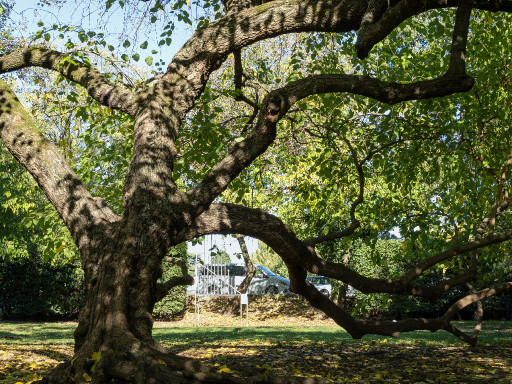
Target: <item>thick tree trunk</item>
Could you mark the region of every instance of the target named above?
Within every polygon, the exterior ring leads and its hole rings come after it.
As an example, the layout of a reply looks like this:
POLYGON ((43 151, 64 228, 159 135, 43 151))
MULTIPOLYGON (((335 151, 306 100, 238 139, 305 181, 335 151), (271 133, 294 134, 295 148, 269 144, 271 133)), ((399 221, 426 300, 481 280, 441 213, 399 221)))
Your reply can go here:
POLYGON ((116 236, 112 234, 99 234, 94 246, 82 251, 83 255, 86 286, 85 290, 86 300, 80 314, 78 327, 75 332, 75 354, 72 360, 55 370, 48 378, 47 382, 54 383, 72 382, 77 383, 86 382, 90 379, 95 383, 113 382, 152 383, 187 382, 182 375, 178 375, 169 368, 173 366, 171 356, 152 339, 152 312, 155 301, 156 281, 161 274, 160 260, 164 256, 157 254, 158 250, 148 254, 136 253, 136 249, 145 249, 137 238, 124 235, 122 232, 116 236))
POLYGON ((198 380, 194 376, 194 372, 208 372, 208 368, 187 369, 185 365, 186 361, 169 353, 152 339, 152 313, 156 295, 156 280, 161 274, 160 261, 163 255, 157 255, 157 248, 151 253, 135 253, 136 249, 144 249, 138 238, 120 235, 97 234, 102 239, 95 241, 95 246, 82 252, 86 253, 83 264, 86 284, 85 289, 86 301, 80 313, 79 324, 75 332, 75 352, 72 360, 61 365, 49 374, 42 382, 47 383, 131 383, 135 384, 160 383, 189 383, 198 380))
MULTIPOLYGON (((224 373, 218 374, 216 368, 205 365, 197 361, 177 356, 169 352, 152 338, 153 317, 152 312, 157 296, 156 282, 161 275, 161 259, 165 256, 158 253, 158 247, 153 248, 154 252, 135 252, 148 247, 141 244, 141 237, 128 236, 112 231, 112 233, 98 232, 92 247, 82 250, 83 256, 86 285, 85 289, 86 301, 80 313, 78 326, 75 332, 75 349, 73 358, 52 370, 39 384, 84 384, 88 383, 147 384, 213 383, 302 383, 306 379, 298 377, 280 377, 270 378, 257 370, 246 369, 247 377, 243 380, 224 373)), ((308 380, 312 383, 322 383, 320 379, 308 380)))
MULTIPOLYGON (((156 230, 153 234, 149 228, 142 232, 140 220, 132 227, 138 231, 127 230, 130 226, 119 222, 108 228, 95 231, 87 246, 81 248, 83 267, 85 274, 85 303, 80 312, 79 323, 75 333, 75 349, 73 358, 52 370, 40 383, 50 384, 105 383, 131 384, 218 383, 242 383, 240 379, 224 374, 217 373, 216 368, 207 366, 197 361, 180 357, 169 352, 152 338, 153 319, 152 312, 158 296, 157 281, 162 275, 161 262, 166 253, 161 245, 163 232, 156 230), (144 233, 137 236, 132 233, 144 233)), ((258 378, 258 372, 254 372, 255 376, 247 382, 263 382, 266 378, 258 378)), ((275 382, 302 382, 300 378, 296 379, 291 378, 286 381, 279 379, 275 382)))

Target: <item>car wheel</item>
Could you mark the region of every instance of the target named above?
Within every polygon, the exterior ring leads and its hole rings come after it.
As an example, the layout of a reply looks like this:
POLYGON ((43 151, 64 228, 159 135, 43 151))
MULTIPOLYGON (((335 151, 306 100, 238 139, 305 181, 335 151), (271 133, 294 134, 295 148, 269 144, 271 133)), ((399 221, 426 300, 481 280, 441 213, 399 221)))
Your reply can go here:
POLYGON ((325 289, 322 289, 320 292, 325 295, 329 297, 330 295, 329 291, 325 289))
POLYGON ((277 294, 278 292, 278 288, 276 286, 270 285, 272 286, 268 286, 265 290, 265 293, 270 294, 277 294))

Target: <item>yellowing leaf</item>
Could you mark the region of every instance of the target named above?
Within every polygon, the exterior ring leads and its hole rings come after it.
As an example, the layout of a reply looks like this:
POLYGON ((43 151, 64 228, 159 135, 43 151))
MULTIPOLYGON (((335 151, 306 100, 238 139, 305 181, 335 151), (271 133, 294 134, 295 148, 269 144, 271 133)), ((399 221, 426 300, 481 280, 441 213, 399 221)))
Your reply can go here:
MULTIPOLYGON (((65 243, 63 242, 59 248, 57 248, 55 252, 57 253, 61 252, 64 248, 65 247, 65 243)), ((92 355, 94 356, 94 354, 92 355)), ((94 357, 92 358, 94 359, 94 357)))
POLYGON ((92 367, 91 368, 91 372, 94 372, 101 358, 101 351, 97 351, 92 354, 92 359, 94 362, 92 367))
POLYGON ((161 359, 158 359, 158 363, 162 365, 167 366, 166 362, 161 359))
POLYGON ((83 377, 86 382, 90 382, 92 380, 90 376, 86 373, 85 374, 84 372, 83 377))
POLYGON ((233 371, 225 365, 221 366, 217 371, 219 373, 232 373, 233 371))

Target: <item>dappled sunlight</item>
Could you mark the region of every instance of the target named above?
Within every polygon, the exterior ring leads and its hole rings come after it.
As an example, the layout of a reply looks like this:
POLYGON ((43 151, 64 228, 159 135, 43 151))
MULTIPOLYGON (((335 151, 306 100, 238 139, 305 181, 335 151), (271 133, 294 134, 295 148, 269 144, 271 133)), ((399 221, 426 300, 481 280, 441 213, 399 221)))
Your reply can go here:
MULTIPOLYGON (((349 335, 335 326, 318 326, 317 321, 294 322, 293 327, 250 327, 246 328, 230 327, 176 327, 177 323, 157 323, 155 330, 157 340, 172 352, 184 357, 190 357, 211 365, 219 371, 239 376, 252 372, 256 374, 291 375, 302 377, 319 377, 326 378, 335 383, 357 383, 380 382, 392 383, 441 382, 487 383, 508 384, 512 378, 512 348, 510 335, 512 328, 510 322, 488 322, 484 328, 484 342, 480 348, 472 350, 457 341, 448 333, 420 332, 406 335, 397 340, 381 337, 373 339, 366 337, 358 341, 352 340, 349 335)), ((7 384, 30 383, 61 362, 71 358, 73 351, 71 336, 75 323, 0 323, 0 382, 7 384), (44 339, 51 334, 52 340, 44 339)), ((472 324, 460 325, 470 329, 472 324)))
MULTIPOLYGON (((145 383, 239 383, 242 376, 252 382, 278 383, 285 374, 287 384, 337 382, 511 382, 511 345, 490 338, 485 328, 479 350, 463 346, 458 338, 474 347, 477 338, 468 336, 466 324, 451 324, 461 310, 482 300, 511 292, 509 248, 496 249, 512 239, 508 216, 512 202, 508 193, 512 160, 509 135, 508 85, 504 60, 493 61, 512 38, 507 23, 512 3, 505 1, 289 0, 159 1, 138 9, 139 0, 126 1, 128 8, 143 15, 139 23, 152 24, 155 35, 141 33, 142 43, 130 33, 120 37, 107 28, 115 7, 124 8, 125 0, 98 0, 102 26, 90 30, 58 20, 51 26, 41 19, 21 30, 20 40, 0 49, 0 126, 2 144, 32 176, 71 234, 84 274, 83 300, 71 350, 72 327, 50 325, 0 324, 0 381, 10 384, 36 380, 44 371, 56 366, 41 382, 145 383), (299 296, 255 299, 248 304, 248 324, 266 329, 239 328, 238 304, 212 300, 195 314, 186 311, 182 320, 153 325, 154 305, 178 286, 190 283, 186 248, 182 253, 181 275, 164 283, 162 262, 181 244, 211 234, 252 236, 269 246, 286 266, 289 276, 285 290, 299 296), (397 305, 397 321, 373 314, 374 308, 390 307, 396 295, 421 302, 443 301, 450 291, 456 292, 432 315, 397 305), (16 92, 45 89, 44 81, 29 74, 41 69, 52 72, 52 87, 62 82, 63 92, 35 92, 25 109, 7 82, 25 76, 34 82, 16 92), (184 22, 196 31, 169 62, 147 55, 144 68, 136 64, 148 47, 153 55, 171 55, 159 49, 172 42, 175 21, 184 22), (380 256, 376 246, 394 237, 399 233, 400 248, 380 256), (311 274, 334 281, 324 293, 306 278, 311 274), (183 327, 194 324, 224 327, 210 336, 183 327), (50 143, 42 131, 56 122, 60 137, 50 143), (121 115, 127 115, 125 133, 115 132, 121 115), (485 56, 468 59, 466 72, 466 47, 485 56), (440 331, 441 341, 416 330, 440 331), (265 52, 265 41, 284 45, 265 52), (354 255, 363 244, 369 247, 368 255, 354 255), (95 107, 79 109, 85 99, 95 107), (394 336, 409 334, 393 340, 375 335, 394 336), (129 78, 140 69, 139 82, 129 78), (161 17, 170 24, 154 24, 161 17), (153 337, 172 352, 155 343, 153 337)), ((49 13, 74 2, 42 1, 33 6, 49 13)), ((10 17, 11 1, 0 1, 0 25, 10 17)), ((26 242, 38 257, 40 238, 26 242)), ((57 255, 65 246, 63 241, 53 247, 57 255)))

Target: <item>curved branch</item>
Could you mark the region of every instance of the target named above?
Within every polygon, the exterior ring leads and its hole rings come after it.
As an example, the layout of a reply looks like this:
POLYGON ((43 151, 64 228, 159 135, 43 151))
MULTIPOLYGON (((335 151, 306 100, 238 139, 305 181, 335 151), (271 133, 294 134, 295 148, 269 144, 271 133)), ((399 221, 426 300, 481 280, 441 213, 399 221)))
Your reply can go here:
POLYGON ((196 216, 205 210, 215 198, 225 190, 234 178, 235 178, 261 154, 263 153, 274 140, 276 136, 276 124, 289 108, 284 107, 283 100, 275 93, 273 92, 267 96, 259 113, 258 120, 255 127, 247 136, 243 141, 233 144, 228 153, 221 161, 214 166, 211 170, 195 188, 187 193, 190 201, 194 203, 192 215, 196 216))
POLYGON ((22 48, 0 56, 0 73, 6 73, 25 68, 34 67, 39 67, 56 71, 69 80, 77 83, 83 86, 93 98, 103 105, 119 110, 133 116, 135 116, 139 108, 138 102, 134 93, 124 86, 115 86, 102 74, 90 66, 78 63, 69 55, 57 51, 36 47, 31 47, 27 48, 22 48))
POLYGON ((508 1, 480 1, 476 0, 452 1, 444 1, 444 7, 441 1, 431 0, 401 0, 395 5, 387 8, 384 12, 376 13, 377 21, 374 17, 367 18, 361 23, 361 27, 358 32, 358 38, 355 46, 357 55, 359 58, 363 59, 367 57, 371 49, 378 43, 383 40, 404 21, 413 16, 424 12, 431 9, 458 6, 455 26, 453 35, 452 52, 451 60, 458 63, 449 63, 464 66, 464 55, 469 23, 469 18, 472 8, 492 10, 501 10, 507 12, 512 12, 512 2, 508 1))
POLYGON ((412 284, 414 280, 430 267, 449 258, 490 245, 506 241, 512 239, 512 230, 499 235, 490 235, 482 239, 455 246, 430 258, 416 266, 399 278, 395 279, 383 279, 369 278, 360 274, 341 263, 330 262, 322 259, 317 255, 313 246, 297 238, 294 232, 289 228, 278 218, 262 210, 231 204, 212 204, 209 209, 197 218, 193 225, 178 234, 178 241, 186 241, 207 234, 232 234, 237 233, 257 238, 269 245, 283 260, 289 268, 296 266, 315 274, 327 276, 341 281, 352 286, 363 293, 384 293, 419 296, 433 301, 441 294, 454 285, 467 282, 470 271, 450 281, 443 282, 437 286, 429 287, 424 287, 412 284))
POLYGON ((429 268, 443 261, 455 256, 491 245, 507 241, 512 239, 512 231, 505 231, 504 233, 497 235, 489 235, 478 240, 476 240, 455 246, 445 251, 441 252, 426 260, 420 263, 403 276, 402 280, 405 284, 409 284, 423 272, 429 268))
POLYGON ((487 288, 477 292, 471 294, 459 300, 452 305, 445 313, 442 318, 445 324, 454 319, 455 315, 462 309, 472 304, 492 296, 498 295, 508 291, 512 290, 512 282, 507 282, 495 287, 487 288))
POLYGON ((356 283, 349 282, 359 290, 362 279, 366 279, 365 283, 371 283, 380 288, 371 292, 396 293, 404 294, 404 292, 392 292, 394 287, 399 288, 398 281, 370 279, 364 278, 348 268, 336 263, 329 263, 318 258, 315 253, 314 248, 305 244, 296 238, 292 231, 288 228, 277 218, 263 211, 229 204, 212 204, 209 210, 197 218, 195 228, 189 228, 177 235, 183 240, 209 233, 219 233, 223 234, 240 233, 258 238, 273 248, 284 260, 290 273, 291 290, 305 297, 311 304, 325 313, 340 325, 354 338, 360 338, 366 334, 377 334, 397 337, 400 333, 418 330, 428 330, 433 331, 445 329, 461 337, 461 332, 450 324, 456 313, 466 306, 483 299, 512 289, 512 283, 507 283, 494 288, 489 288, 461 299, 456 303, 441 317, 437 319, 408 319, 395 322, 391 321, 379 321, 355 319, 345 311, 334 303, 305 280, 306 270, 327 276, 338 278, 343 277, 342 281, 346 282, 352 278, 357 278, 356 283))
MULTIPOLYGON (((308 245, 314 246, 323 242, 334 240, 346 237, 352 234, 361 226, 360 222, 356 218, 356 220, 351 222, 351 223, 348 227, 341 231, 331 232, 325 235, 312 238, 303 241, 308 245)), ((351 206, 354 207, 354 202, 351 206)))
MULTIPOLYGON (((230 12, 221 19, 197 31, 176 54, 160 82, 166 94, 172 94, 174 89, 179 88, 180 92, 176 96, 180 99, 175 104, 183 114, 190 110, 204 87, 209 76, 231 53, 262 40, 293 32, 351 32, 359 29, 362 20, 368 8, 368 1, 352 0, 341 1, 335 0, 314 1, 310 0, 275 0, 237 12, 230 12)), ((401 12, 396 22, 385 34, 371 33, 373 43, 380 41, 393 29, 410 16, 434 9, 452 7, 459 5, 459 0, 433 0, 409 1, 403 0, 390 9, 396 10, 405 4, 405 13, 401 12)), ((512 3, 493 0, 473 0, 470 5, 475 8, 499 11, 512 12, 512 3)), ((472 82, 464 78, 461 87, 448 92, 433 93, 429 96, 419 94, 418 98, 440 96, 470 89, 472 82)), ((402 101, 391 96, 395 103, 402 101)), ((389 94, 383 101, 388 102, 389 94)), ((383 18, 387 17, 385 12, 383 18)))
POLYGON ((231 181, 235 178, 257 157, 264 152, 274 140, 276 135, 276 124, 296 102, 311 95, 338 92, 347 92, 369 97, 390 104, 394 104, 402 101, 444 96, 454 93, 468 91, 474 85, 474 79, 464 74, 460 76, 447 73, 435 79, 406 84, 383 81, 366 76, 347 75, 343 74, 321 75, 312 76, 292 82, 284 87, 271 92, 266 98, 261 109, 255 129, 242 141, 233 145, 227 155, 216 165, 212 169, 194 189, 188 192, 190 201, 195 202, 193 215, 199 214, 221 193, 225 190, 231 181))
MULTIPOLYGON (((360 28, 362 20, 367 12, 369 0, 326 0, 322 1, 304 0, 295 1, 289 0, 275 0, 237 12, 231 12, 221 19, 196 32, 175 56, 174 60, 180 64, 185 65, 200 58, 214 62, 222 59, 232 52, 261 40, 293 32, 347 32, 356 31, 360 28)), ((374 45, 383 39, 402 22, 412 16, 434 9, 439 9, 458 6, 460 0, 402 0, 396 5, 388 9, 368 33, 368 43, 374 45)), ((500 0, 471 0, 470 5, 474 8, 495 11, 512 12, 512 2, 500 0)))
POLYGON ((37 129, 30 115, 23 107, 6 82, 0 80, 0 137, 3 143, 11 153, 29 172, 40 186, 70 231, 76 243, 79 247, 85 242, 89 241, 89 235, 88 231, 104 229, 104 225, 119 219, 107 206, 101 198, 93 198, 55 146, 41 135, 37 129))
POLYGON ((302 99, 311 95, 338 92, 344 92, 351 93, 372 98, 378 101, 392 105, 404 101, 441 97, 456 93, 469 91, 474 83, 474 79, 464 74, 456 75, 447 73, 434 79, 404 84, 379 80, 368 76, 337 74, 316 75, 301 79, 289 84, 281 89, 279 93, 286 97, 287 102, 290 106, 302 99))

